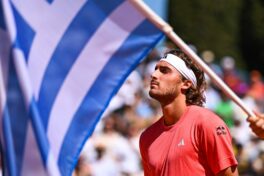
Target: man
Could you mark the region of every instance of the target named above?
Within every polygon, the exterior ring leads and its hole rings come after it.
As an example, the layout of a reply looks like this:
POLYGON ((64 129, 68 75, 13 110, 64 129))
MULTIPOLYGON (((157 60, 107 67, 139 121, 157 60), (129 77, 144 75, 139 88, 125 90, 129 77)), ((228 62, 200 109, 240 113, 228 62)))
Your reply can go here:
POLYGON ((262 139, 264 139, 264 114, 259 114, 257 112, 255 117, 250 117, 246 120, 250 123, 250 126, 252 130, 256 135, 262 139))
POLYGON ((232 150, 231 137, 228 129, 225 124, 220 118, 210 111, 202 107, 205 100, 203 94, 205 87, 205 83, 204 74, 184 53, 179 50, 174 50, 167 53, 157 64, 151 78, 149 95, 160 103, 162 109, 163 115, 160 119, 148 128, 141 134, 140 141, 140 148, 145 176, 172 176, 176 175, 183 176, 198 176, 205 175, 234 176, 238 175, 237 167, 237 163, 232 150))

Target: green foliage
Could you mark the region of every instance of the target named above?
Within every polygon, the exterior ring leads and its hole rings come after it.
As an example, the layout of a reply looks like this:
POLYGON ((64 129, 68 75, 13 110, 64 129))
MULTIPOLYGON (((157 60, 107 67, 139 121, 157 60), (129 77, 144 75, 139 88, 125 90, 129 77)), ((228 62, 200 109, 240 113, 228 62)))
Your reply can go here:
POLYGON ((169 1, 169 23, 173 26, 174 30, 186 43, 190 43, 194 44, 197 48, 200 53, 204 50, 212 50, 215 54, 217 59, 220 59, 224 56, 230 56, 234 57, 239 65, 243 65, 241 61, 241 54, 239 46, 239 40, 240 29, 239 27, 241 7, 241 0, 196 0, 188 1, 174 0, 169 1))
POLYGON ((240 22, 241 30, 240 37, 241 35, 240 44, 241 48, 241 52, 246 61, 249 68, 253 69, 257 69, 263 72, 264 74, 264 52, 263 48, 264 44, 264 1, 262 0, 244 0, 243 3, 243 7, 241 11, 241 20, 240 22))

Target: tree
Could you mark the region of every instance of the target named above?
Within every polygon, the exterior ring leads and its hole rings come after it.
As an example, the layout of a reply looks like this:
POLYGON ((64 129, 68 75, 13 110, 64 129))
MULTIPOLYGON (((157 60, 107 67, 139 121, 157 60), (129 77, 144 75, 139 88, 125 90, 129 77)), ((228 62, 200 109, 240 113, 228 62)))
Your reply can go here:
POLYGON ((264 43, 264 1, 262 0, 244 0, 241 12, 241 19, 240 23, 241 28, 240 33, 241 31, 241 46, 240 44, 242 56, 245 58, 245 61, 250 69, 256 69, 264 73, 264 49, 263 51, 264 43))
POLYGON ((169 23, 173 26, 174 30, 185 42, 194 44, 197 48, 199 52, 201 52, 208 49, 213 51, 218 59, 228 55, 234 57, 237 62, 240 66, 243 65, 241 61, 241 57, 239 45, 239 30, 239 22, 241 6, 241 0, 202 0, 204 1, 196 0, 188 1, 174 0, 170 0, 169 3, 169 23))

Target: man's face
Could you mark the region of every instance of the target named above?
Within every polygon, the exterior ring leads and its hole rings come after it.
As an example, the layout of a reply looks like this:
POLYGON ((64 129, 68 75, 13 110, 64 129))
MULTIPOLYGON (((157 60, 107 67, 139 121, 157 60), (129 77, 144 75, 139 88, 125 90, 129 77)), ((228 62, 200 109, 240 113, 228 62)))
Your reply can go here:
POLYGON ((159 61, 156 66, 155 70, 151 76, 150 88, 149 95, 153 98, 161 102, 176 98, 174 97, 177 97, 181 90, 181 87, 183 83, 182 81, 182 77, 178 71, 171 65, 168 63, 164 61, 159 61))

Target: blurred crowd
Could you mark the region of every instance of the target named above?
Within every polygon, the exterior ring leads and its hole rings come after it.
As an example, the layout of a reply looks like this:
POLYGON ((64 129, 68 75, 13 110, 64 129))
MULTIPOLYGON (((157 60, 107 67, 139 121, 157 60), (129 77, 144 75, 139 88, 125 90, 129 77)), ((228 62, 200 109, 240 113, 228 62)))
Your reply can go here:
MULTIPOLYGON (((151 74, 154 70, 156 63, 165 52, 173 48, 168 44, 155 48, 139 66, 130 75, 120 89, 118 93, 114 96, 104 114, 98 123, 94 132, 89 138, 82 151, 73 175, 75 176, 143 176, 143 171, 139 149, 139 137, 142 131, 161 116, 160 108, 158 102, 150 98, 148 94, 150 78, 151 74)), ((219 115, 225 122, 230 129, 233 140, 233 148, 239 164, 238 168, 241 176, 264 176, 264 140, 261 140, 252 133, 246 120, 247 116, 240 108, 212 83, 208 76, 207 78, 206 103, 204 106, 210 109, 219 115)), ((208 65, 243 101, 249 108, 257 112, 264 112, 264 85, 261 73, 257 70, 246 71, 237 69, 235 59, 228 56, 221 58, 217 63, 213 52, 208 50, 199 53, 194 46, 190 46, 208 65)))
MULTIPOLYGON (((144 129, 158 119, 161 115, 159 104, 153 100, 148 95, 150 76, 154 69, 156 63, 164 53, 172 48, 168 44, 153 50, 148 56, 127 79, 117 94, 112 100, 110 104, 96 128, 94 132, 85 145, 73 175, 78 176, 142 176, 143 172, 139 150, 139 136, 144 129)), ((233 140, 233 147, 239 164, 238 168, 241 176, 257 176, 264 175, 264 141, 256 137, 251 131, 246 120, 247 116, 241 109, 210 81, 209 77, 207 77, 206 103, 204 106, 210 109, 219 115, 226 123, 230 129, 233 140)), ((264 112, 264 86, 261 73, 256 70, 249 71, 237 69, 234 58, 227 56, 220 59, 219 63, 217 63, 213 52, 208 50, 198 53, 195 47, 191 45, 190 46, 208 65, 242 100, 249 108, 257 112, 264 112)))

